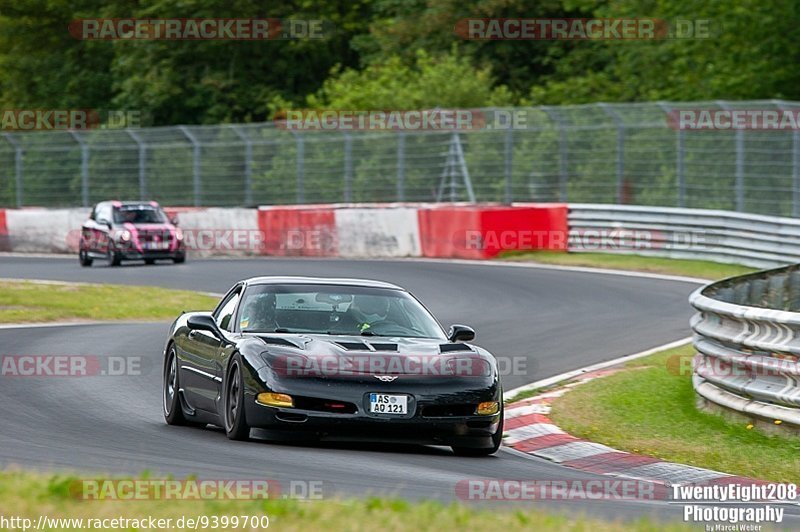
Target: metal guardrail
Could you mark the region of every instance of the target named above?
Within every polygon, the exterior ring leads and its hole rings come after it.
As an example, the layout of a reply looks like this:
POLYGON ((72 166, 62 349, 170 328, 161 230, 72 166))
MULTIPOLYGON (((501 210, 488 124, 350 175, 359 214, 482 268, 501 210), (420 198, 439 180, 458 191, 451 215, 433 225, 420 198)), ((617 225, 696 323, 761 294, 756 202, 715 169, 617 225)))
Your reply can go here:
POLYGON ((569 204, 570 251, 596 251, 707 260, 740 264, 761 268, 775 267, 800 262, 800 220, 791 218, 756 215, 714 210, 591 204, 569 204))
POLYGON ((800 299, 800 264, 741 276, 713 283, 694 292, 689 301, 698 312, 690 323, 695 333, 694 344, 697 354, 693 361, 693 387, 701 399, 708 404, 764 421, 786 423, 793 429, 800 430, 800 299))

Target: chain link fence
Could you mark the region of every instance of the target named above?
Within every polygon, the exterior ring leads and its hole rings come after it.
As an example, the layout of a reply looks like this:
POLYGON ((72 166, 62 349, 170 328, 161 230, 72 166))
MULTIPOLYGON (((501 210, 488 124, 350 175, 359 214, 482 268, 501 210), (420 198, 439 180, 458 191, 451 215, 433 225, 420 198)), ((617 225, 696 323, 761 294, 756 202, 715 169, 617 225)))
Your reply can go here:
POLYGON ((277 127, 274 123, 0 134, 0 205, 7 207, 42 206, 87 206, 104 199, 153 199, 172 206, 238 206, 353 202, 434 201, 611 203, 721 209, 800 217, 800 131, 793 129, 686 130, 668 126, 669 112, 679 109, 751 109, 800 110, 799 102, 770 101, 612 104, 480 110, 487 127, 457 131, 300 131, 277 127))

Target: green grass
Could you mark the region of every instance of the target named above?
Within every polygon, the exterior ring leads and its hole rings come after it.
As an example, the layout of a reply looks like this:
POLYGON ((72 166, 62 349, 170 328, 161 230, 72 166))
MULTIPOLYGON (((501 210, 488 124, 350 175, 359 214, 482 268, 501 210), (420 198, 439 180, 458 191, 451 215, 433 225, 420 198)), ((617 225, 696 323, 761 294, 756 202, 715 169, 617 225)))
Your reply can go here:
POLYGON ((694 354, 692 346, 687 345, 627 363, 629 370, 585 383, 554 402, 550 418, 568 433, 619 449, 719 471, 775 481, 800 483, 800 438, 788 436, 770 436, 748 428, 747 423, 734 423, 716 415, 699 411, 696 407, 689 360, 694 354))
POLYGON ((188 291, 157 288, 110 285, 62 284, 45 284, 30 282, 0 281, 0 323, 41 322, 79 320, 150 320, 173 319, 183 310, 210 310, 217 304, 217 298, 188 291))
POLYGON ((686 276, 713 280, 752 272, 756 269, 739 265, 725 264, 709 261, 676 259, 605 253, 576 253, 545 251, 535 251, 533 252, 506 252, 500 256, 500 260, 533 262, 543 264, 589 267, 617 269, 686 276))
MULTIPOLYGON (((400 500, 373 498, 354 500, 337 499, 308 501, 285 499, 223 501, 204 500, 182 501, 167 500, 103 501, 81 500, 73 488, 80 478, 62 475, 50 477, 17 471, 0 472, 0 515, 8 518, 13 516, 33 519, 34 527, 40 515, 51 517, 95 519, 114 518, 141 518, 149 516, 176 520, 182 516, 267 516, 270 520, 269 528, 284 531, 326 530, 345 531, 398 530, 420 531, 427 530, 511 530, 644 531, 656 529, 656 525, 650 520, 621 523, 614 523, 573 515, 557 515, 528 504, 522 510, 501 506, 489 506, 479 510, 455 503, 447 505, 434 502, 411 503, 400 500)), ((665 525, 658 523, 658 530, 688 530, 683 524, 665 525)), ((237 528, 234 530, 258 530, 253 528, 237 528)), ((61 527, 65 531, 73 528, 61 527)))

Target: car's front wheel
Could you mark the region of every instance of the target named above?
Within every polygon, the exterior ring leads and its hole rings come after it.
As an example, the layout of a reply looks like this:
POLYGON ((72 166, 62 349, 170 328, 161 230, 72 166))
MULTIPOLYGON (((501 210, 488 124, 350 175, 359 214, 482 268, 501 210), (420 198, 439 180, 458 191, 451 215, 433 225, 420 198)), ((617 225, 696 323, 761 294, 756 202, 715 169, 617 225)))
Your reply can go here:
POLYGON ((84 267, 91 267, 93 263, 93 259, 88 256, 88 252, 85 250, 80 250, 79 253, 79 261, 81 266, 84 267))
POLYGON ((179 396, 179 376, 175 346, 171 345, 168 352, 164 369, 163 388, 163 409, 166 422, 170 425, 186 425, 187 421, 183 413, 179 396))
POLYGON ((502 443, 504 420, 504 410, 501 408, 499 425, 497 431, 492 437, 492 446, 484 448, 473 448, 454 446, 452 448, 453 452, 458 456, 463 456, 476 457, 492 455, 498 451, 502 443))
POLYGON ((121 255, 116 249, 113 243, 109 241, 108 246, 107 255, 106 259, 108 266, 119 266, 121 263, 121 255))
POLYGON ((227 376, 224 389, 224 421, 227 437, 233 440, 246 440, 249 438, 250 428, 246 420, 245 414, 243 373, 241 358, 237 353, 231 363, 227 376))

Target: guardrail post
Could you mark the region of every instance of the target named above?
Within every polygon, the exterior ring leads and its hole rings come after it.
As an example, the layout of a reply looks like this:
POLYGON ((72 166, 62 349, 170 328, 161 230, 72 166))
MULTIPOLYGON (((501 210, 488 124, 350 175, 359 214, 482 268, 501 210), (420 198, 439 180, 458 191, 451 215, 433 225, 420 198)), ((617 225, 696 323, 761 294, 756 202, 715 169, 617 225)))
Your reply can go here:
POLYGON ((193 147, 193 206, 201 206, 201 188, 202 184, 201 167, 200 163, 201 159, 201 144, 193 134, 184 126, 179 126, 179 128, 184 135, 191 143, 193 147))
POLYGON ((677 192, 677 201, 678 207, 683 208, 686 206, 686 185, 684 165, 684 159, 685 155, 684 150, 684 138, 685 134, 683 130, 679 128, 676 133, 676 170, 677 192))
POLYGON ((397 133, 397 202, 405 202, 405 133, 401 131, 397 133))
POLYGON ((721 288, 716 294, 716 298, 722 301, 730 303, 735 303, 735 293, 733 288, 721 288))
POLYGON ((734 303, 738 305, 747 305, 749 302, 749 286, 745 284, 738 284, 734 286, 734 303))
POLYGON ((6 133, 4 136, 14 149, 15 155, 15 193, 16 207, 20 209, 23 205, 23 163, 24 151, 20 143, 10 134, 6 133))
POLYGON ((559 201, 564 202, 568 202, 568 163, 569 159, 568 144, 568 131, 563 119, 559 113, 554 109, 550 107, 542 107, 542 109, 548 116, 552 120, 556 123, 558 127, 559 139, 558 143, 559 149, 559 170, 558 174, 559 188, 559 201))
POLYGON ((301 204, 305 203, 304 163, 304 150, 305 152, 304 138, 300 132, 293 132, 296 139, 296 200, 297 204, 301 204))
POLYGON ((352 200, 352 194, 351 190, 352 186, 353 171, 352 162, 352 138, 350 132, 344 132, 344 202, 349 204, 352 200))
POLYGON ((624 122, 618 114, 605 103, 600 103, 597 105, 605 111, 613 120, 617 128, 616 167, 616 204, 623 204, 625 199, 624 188, 625 190, 624 173, 624 160, 625 138, 625 126, 624 122))
MULTIPOLYGON (((676 203, 679 208, 685 208, 685 187, 684 156, 684 132, 680 127, 676 127, 676 166, 675 170, 676 176, 676 203)), ((666 116, 666 122, 669 124, 672 107, 665 102, 656 102, 659 107, 663 110, 666 116)))
POLYGON ((509 126, 505 133, 504 152, 504 172, 505 180, 504 203, 509 204, 513 202, 512 180, 513 158, 513 129, 510 123, 509 126))
POLYGON ((800 217, 800 132, 796 128, 792 134, 792 188, 793 192, 792 209, 792 217, 800 217))
POLYGON ((81 151, 81 201, 83 207, 89 207, 89 160, 90 156, 88 144, 74 131, 70 131, 69 133, 76 142, 80 145, 81 151))
POLYGON ((789 273, 788 289, 787 310, 792 311, 800 311, 800 271, 794 270, 789 273))
POLYGON ((244 142, 245 150, 244 186, 244 200, 245 205, 249 206, 253 205, 252 186, 253 149, 253 141, 241 130, 239 126, 231 125, 231 130, 244 142))
POLYGON ((751 283, 747 303, 754 305, 758 305, 762 304, 764 299, 767 286, 767 282, 763 279, 754 279, 751 283))
POLYGON ((139 198, 142 202, 147 199, 148 192, 147 192, 146 169, 146 145, 139 135, 135 132, 129 129, 125 130, 132 139, 136 142, 138 149, 138 174, 139 194, 139 198))
MULTIPOLYGON (((744 182, 745 175, 744 170, 745 155, 744 130, 738 128, 735 133, 735 184, 734 188, 735 192, 735 210, 738 212, 743 212, 745 207, 744 182)), ((726 101, 717 101, 717 104, 724 110, 732 110, 726 101)))
POLYGON ((768 283, 768 293, 766 299, 766 304, 773 309, 783 309, 785 305, 785 286, 787 279, 787 275, 783 274, 784 275, 776 275, 769 278, 768 283))

